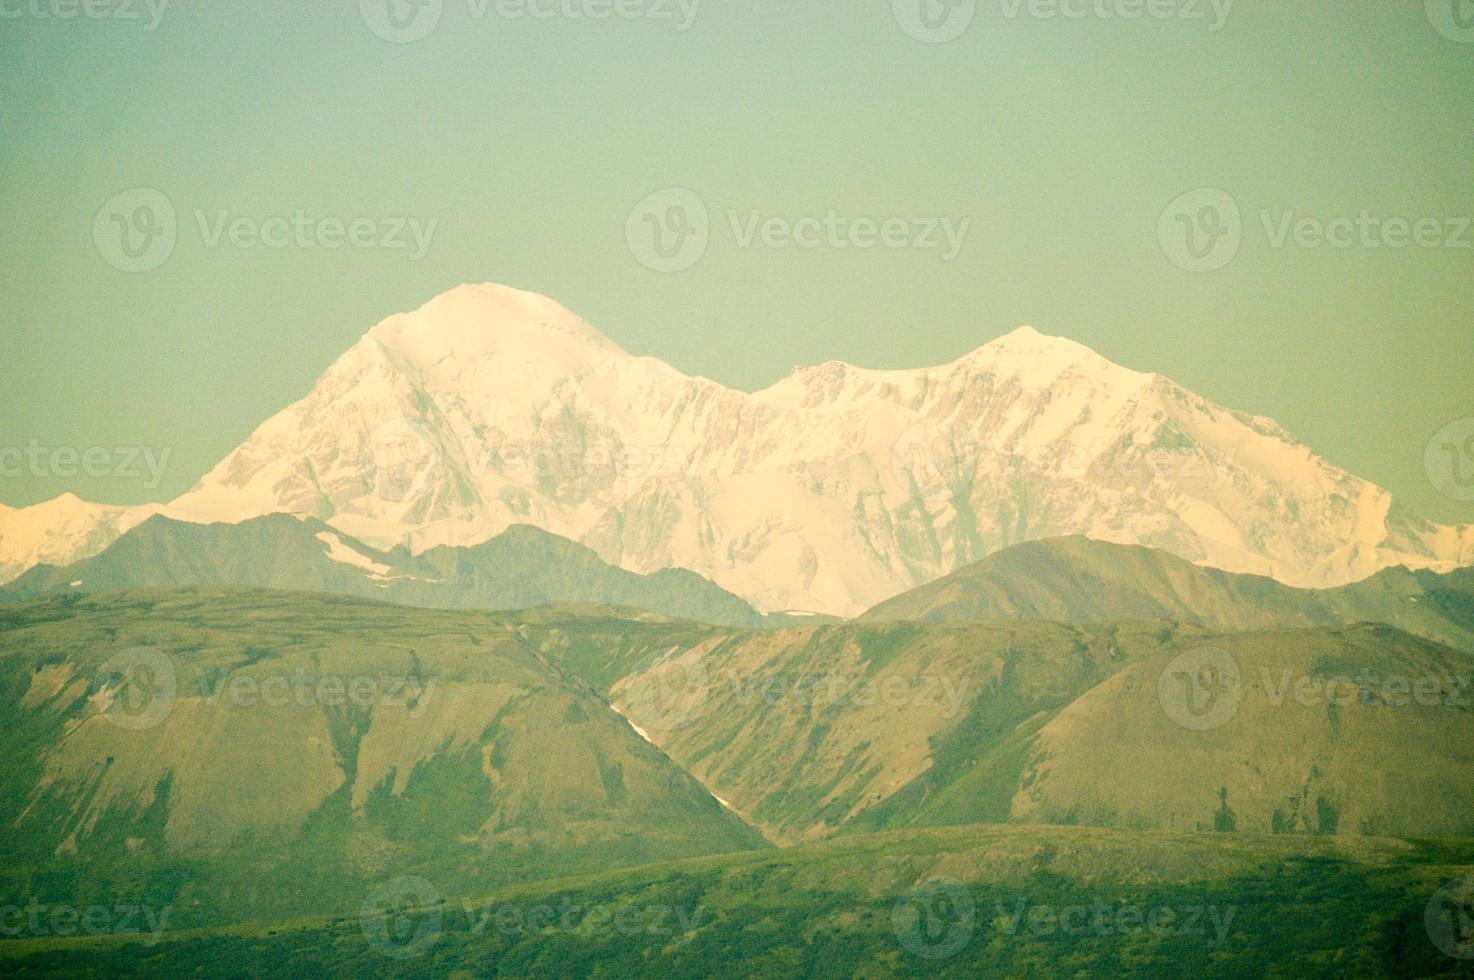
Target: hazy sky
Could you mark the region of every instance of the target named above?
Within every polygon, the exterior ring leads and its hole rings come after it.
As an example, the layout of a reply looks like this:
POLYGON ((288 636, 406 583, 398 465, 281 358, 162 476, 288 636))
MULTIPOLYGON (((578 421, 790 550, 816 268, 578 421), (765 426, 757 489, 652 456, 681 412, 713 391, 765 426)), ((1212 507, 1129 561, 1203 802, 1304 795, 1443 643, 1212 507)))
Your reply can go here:
POLYGON ((303 395, 326 366, 375 322, 464 281, 498 281, 554 295, 626 348, 751 391, 821 359, 898 368, 946 362, 1023 323, 1076 339, 1133 368, 1158 371, 1224 405, 1272 416, 1330 460, 1388 487, 1431 518, 1474 521, 1474 505, 1440 496, 1424 470, 1424 447, 1445 423, 1474 414, 1474 229, 1474 114, 1474 0, 1238 0, 1222 19, 1224 0, 980 0, 932 7, 925 21, 903 0, 707 0, 616 0, 631 19, 568 16, 615 9, 615 0, 429 0, 422 20, 387 20, 372 0, 176 4, 153 12, 140 0, 80 0, 0 0, 0 234, 0 446, 149 447, 173 452, 161 486, 142 477, 0 477, 0 502, 21 506, 70 490, 90 499, 132 503, 179 494, 269 415, 303 395), (706 250, 664 258, 641 242, 646 212, 699 231, 697 210, 631 212, 645 197, 673 187, 692 191, 710 218, 706 250), (358 224, 360 244, 389 237, 407 247, 325 247, 348 235, 323 218, 358 224), (1407 234, 1383 218, 1424 219, 1423 245, 1389 247, 1407 234), (176 214, 170 253, 157 208, 161 197, 176 214), (955 257, 934 222, 966 234, 955 257), (423 254, 398 218, 431 232, 423 254), (886 245, 864 224, 894 219, 886 245), (780 247, 788 226, 813 247, 780 247), (422 40, 391 42, 396 23, 422 40), (114 214, 131 223, 127 253, 114 214), (266 221, 304 212, 298 227, 266 221))

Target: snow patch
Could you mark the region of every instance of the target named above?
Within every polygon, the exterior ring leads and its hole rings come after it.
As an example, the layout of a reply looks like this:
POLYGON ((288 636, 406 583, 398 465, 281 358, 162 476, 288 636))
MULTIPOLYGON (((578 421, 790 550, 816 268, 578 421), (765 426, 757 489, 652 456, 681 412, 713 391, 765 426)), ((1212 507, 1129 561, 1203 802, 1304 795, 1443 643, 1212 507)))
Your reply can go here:
POLYGON ((374 561, 351 547, 338 536, 328 532, 321 532, 315 536, 320 541, 327 545, 327 557, 332 561, 358 568, 369 573, 370 577, 377 579, 388 579, 393 570, 390 566, 374 561))
POLYGON ((636 724, 616 705, 611 704, 610 707, 643 739, 654 746, 655 742, 645 730, 636 724))

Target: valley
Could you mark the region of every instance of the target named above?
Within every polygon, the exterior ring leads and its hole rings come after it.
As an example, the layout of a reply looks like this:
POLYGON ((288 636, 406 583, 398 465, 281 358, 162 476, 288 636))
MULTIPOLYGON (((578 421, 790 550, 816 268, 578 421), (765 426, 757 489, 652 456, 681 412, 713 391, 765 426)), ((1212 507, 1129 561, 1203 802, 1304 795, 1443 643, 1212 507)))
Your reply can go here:
MULTIPOLYGON (((670 969, 736 941, 793 901, 810 911, 734 961, 756 968, 850 944, 902 975, 934 964, 913 955, 881 915, 909 874, 935 873, 1000 889, 993 929, 1010 908, 1076 898, 1224 907, 1275 853, 1312 879, 1260 897, 1257 908, 1308 901, 1322 855, 1338 854, 1334 880, 1406 905, 1434 872, 1389 855, 1446 854, 1474 837, 1474 710, 1467 701, 1468 654, 1385 626, 1366 624, 1230 633, 1161 620, 1074 624, 1021 619, 962 623, 866 622, 761 628, 718 626, 588 603, 495 612, 409 608, 352 597, 213 586, 45 596, 0 607, 0 698, 15 723, 4 731, 0 841, 14 857, 0 877, 0 908, 169 908, 158 946, 49 932, 0 946, 38 970, 85 947, 126 975, 134 958, 182 964, 204 955, 276 956, 276 943, 344 952, 367 940, 366 973, 396 971, 351 915, 386 882, 433 882, 447 955, 535 971, 539 956, 658 956, 670 969), (556 887, 557 880, 593 874, 562 893, 584 905, 624 906, 626 888, 664 909, 693 888, 725 910, 650 948, 647 933, 571 927, 544 948, 545 932, 449 925, 454 899, 556 887), (1232 712, 1193 698, 1203 651, 1232 663, 1232 712), (1176 848, 1200 856, 1148 887, 1140 875, 1176 848), (793 894, 787 876, 814 883, 793 894)), ((1194 956, 1171 931, 1131 941, 1100 931, 1069 936, 1081 960, 1194 956)), ((940 964, 956 971, 1048 953, 1047 935, 1020 928, 940 964)), ((1199 943, 1208 961, 1240 973, 1260 952, 1226 923, 1222 950, 1199 943)), ((1387 919, 1366 909, 1364 956, 1385 965, 1387 919)), ((1349 918, 1310 937, 1351 936, 1349 918)))

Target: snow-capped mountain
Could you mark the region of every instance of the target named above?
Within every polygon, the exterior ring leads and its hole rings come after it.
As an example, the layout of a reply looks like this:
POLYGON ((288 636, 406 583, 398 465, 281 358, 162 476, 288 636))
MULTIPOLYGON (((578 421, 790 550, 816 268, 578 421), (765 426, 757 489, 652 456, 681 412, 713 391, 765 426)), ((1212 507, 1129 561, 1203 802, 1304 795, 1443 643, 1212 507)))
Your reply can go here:
MULTIPOLYGON (((1204 565, 1268 575, 1297 586, 1338 586, 1394 564, 1445 569, 1474 561, 1474 527, 1437 527, 1400 508, 1388 493, 1317 458, 1271 421, 1225 410, 1159 376, 1127 370, 1073 342, 1022 328, 948 365, 918 370, 873 371, 834 361, 804 370, 754 395, 684 374, 654 358, 633 356, 550 299, 500 286, 464 286, 375 327, 332 365, 305 398, 269 420, 165 512, 178 519, 236 521, 278 511, 317 518, 375 546, 473 545, 521 522, 584 542, 609 562, 643 573, 670 566, 692 569, 766 610, 804 609, 849 615, 1015 542, 1068 534, 1158 547, 1204 565)), ((0 570, 10 578, 31 564, 84 558, 151 512, 52 503, 0 514, 0 570)))
POLYGON ((131 507, 96 504, 84 501, 69 492, 27 508, 11 508, 0 505, 0 584, 10 581, 37 564, 63 565, 100 552, 124 533, 164 509, 159 505, 131 507))

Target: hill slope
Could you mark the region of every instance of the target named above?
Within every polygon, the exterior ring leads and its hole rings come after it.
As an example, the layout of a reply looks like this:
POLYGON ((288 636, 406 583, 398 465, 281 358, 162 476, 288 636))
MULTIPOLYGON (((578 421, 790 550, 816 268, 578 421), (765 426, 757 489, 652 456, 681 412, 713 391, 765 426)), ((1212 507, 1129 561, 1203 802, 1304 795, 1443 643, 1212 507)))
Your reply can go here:
POLYGON ((1072 537, 1018 544, 929 584, 885 601, 864 614, 860 620, 953 623, 1018 618, 1073 623, 1094 623, 1135 619, 1169 619, 1226 633, 1377 621, 1474 653, 1474 568, 1445 574, 1390 568, 1365 581, 1329 590, 1300 590, 1261 576, 1238 575, 1195 565, 1164 551, 1072 537))
POLYGON ((461 890, 673 857, 763 847, 762 839, 645 741, 584 685, 527 648, 513 630, 483 614, 418 610, 354 600, 289 593, 191 589, 73 597, 0 608, 0 792, 0 843, 8 857, 0 877, 0 906, 33 898, 52 903, 148 894, 173 903, 178 926, 346 909, 364 883, 388 874, 426 874, 461 890))
MULTIPOLYGON (((1182 715, 1184 673, 1204 669, 1168 653, 1128 667, 1083 695, 1037 730, 1010 806, 1010 819, 1169 830, 1180 829, 1323 834, 1474 835, 1474 665, 1467 656, 1378 625, 1340 629, 1250 634, 1216 639, 1209 668, 1219 672, 1221 707, 1200 699, 1201 715, 1182 715)), ((958 784, 943 805, 957 806, 970 787, 958 784)))
MULTIPOLYGON (((775 842, 790 843, 865 829, 1023 820, 1211 831, 1233 809, 1241 829, 1303 833, 1460 834, 1474 832, 1474 724, 1468 655, 1386 627, 1352 626, 1224 636, 1191 626, 1146 622, 1079 626, 1023 621, 958 625, 871 623, 765 631, 693 630, 662 624, 629 625, 542 615, 518 627, 528 643, 592 684, 668 755, 775 842), (1209 733, 1197 730, 1175 701, 1185 669, 1177 661, 1206 649, 1241 657, 1242 718, 1209 733), (1430 685, 1441 694, 1394 707, 1376 703, 1341 705, 1364 670, 1377 697, 1391 678, 1407 686, 1430 685), (1131 699, 1106 710, 1096 707, 1108 691, 1131 699), (1297 699, 1302 688, 1322 699, 1303 708, 1297 699), (1092 788, 1102 771, 1113 774, 1111 786, 1092 788), (1349 680, 1325 694, 1326 681, 1344 676, 1349 680), (1189 769, 1169 764, 1178 758, 1195 760, 1189 769), (1264 706, 1266 685, 1279 701, 1264 706)), ((1193 689, 1193 706, 1212 694, 1193 689)))
POLYGON ((136 588, 219 585, 284 589, 360 596, 427 608, 502 610, 556 603, 590 603, 631 606, 671 616, 730 625, 761 626, 762 618, 750 606, 692 572, 670 568, 644 576, 608 565, 586 547, 529 526, 518 525, 487 541, 468 548, 438 547, 414 557, 405 550, 378 551, 316 520, 277 514, 233 524, 193 524, 155 515, 125 534, 97 556, 63 568, 38 566, 0 590, 0 602, 62 591, 100 592, 136 588))
POLYGON ((72 941, 39 931, 0 950, 28 971, 195 972, 196 968, 311 974, 329 961, 362 975, 477 969, 516 976, 579 972, 578 963, 638 973, 751 972, 1020 973, 1183 969, 1235 975, 1293 962, 1295 973, 1435 972, 1448 965, 1416 925, 1442 885, 1473 870, 1464 844, 1400 844, 1384 836, 1474 836, 1474 721, 1466 655, 1384 626, 1330 627, 1225 636, 1183 624, 873 623, 766 630, 729 629, 592 606, 553 606, 494 614, 410 609, 346 598, 223 589, 178 589, 61 597, 0 608, 0 800, 0 908, 151 908, 188 935, 72 941), (1218 932, 1051 930, 1022 914, 1101 903, 1113 908, 1235 911, 1218 932), (959 901, 975 906, 959 945, 950 947, 959 901), (575 925, 527 927, 547 907, 575 925), (1364 693, 1349 680, 1365 670, 1377 682, 1364 693), (577 911, 597 907, 598 929, 577 911))

